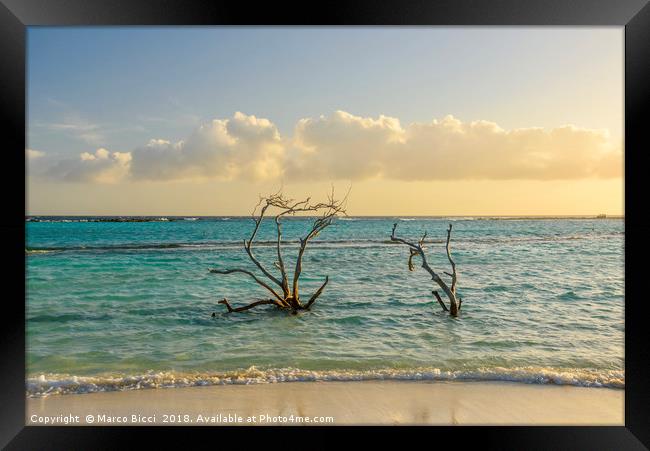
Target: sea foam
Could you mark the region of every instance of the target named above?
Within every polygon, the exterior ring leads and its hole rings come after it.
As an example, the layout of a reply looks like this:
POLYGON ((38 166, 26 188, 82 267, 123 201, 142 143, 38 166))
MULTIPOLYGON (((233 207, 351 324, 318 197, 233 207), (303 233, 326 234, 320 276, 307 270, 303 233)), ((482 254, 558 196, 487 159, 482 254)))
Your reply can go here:
POLYGON ((352 370, 335 370, 321 371, 292 368, 270 369, 259 369, 255 367, 228 372, 200 373, 162 372, 148 372, 144 374, 133 375, 81 376, 54 374, 43 374, 27 379, 27 397, 44 397, 55 394, 85 393, 132 390, 150 388, 164 388, 236 384, 241 385, 292 382, 339 381, 375 381, 379 380, 398 381, 498 381, 534 384, 568 385, 585 387, 624 388, 624 372, 620 370, 560 369, 533 367, 506 368, 498 367, 459 371, 448 371, 435 368, 420 368, 405 370, 398 369, 352 370))

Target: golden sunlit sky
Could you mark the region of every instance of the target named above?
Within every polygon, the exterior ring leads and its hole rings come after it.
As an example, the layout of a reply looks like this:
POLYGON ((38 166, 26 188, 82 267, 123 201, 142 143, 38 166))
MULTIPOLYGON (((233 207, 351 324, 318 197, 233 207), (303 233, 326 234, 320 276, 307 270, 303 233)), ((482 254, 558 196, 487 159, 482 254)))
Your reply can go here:
POLYGON ((28 92, 27 215, 247 215, 262 195, 282 188, 290 197, 325 197, 333 184, 342 196, 349 190, 349 215, 623 215, 623 27, 346 27, 99 27, 65 28, 31 27, 28 31, 28 92))

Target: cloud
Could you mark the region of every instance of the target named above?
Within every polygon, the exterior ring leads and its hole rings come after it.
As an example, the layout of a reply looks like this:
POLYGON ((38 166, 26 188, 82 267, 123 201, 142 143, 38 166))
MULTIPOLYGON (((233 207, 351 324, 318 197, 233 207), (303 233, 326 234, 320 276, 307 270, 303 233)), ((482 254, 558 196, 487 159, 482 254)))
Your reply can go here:
POLYGON ((296 153, 288 163, 290 170, 303 178, 313 174, 326 177, 341 174, 350 179, 361 179, 375 177, 402 180, 495 179, 527 179, 542 180, 621 176, 622 154, 609 141, 607 131, 583 129, 569 125, 548 130, 538 128, 502 129, 495 123, 487 121, 463 122, 451 116, 425 123, 413 123, 403 128, 398 119, 382 116, 377 119, 357 117, 343 111, 338 111, 329 117, 302 120, 297 125, 295 135, 296 153))
POLYGON ((378 178, 397 180, 448 180, 481 179, 499 180, 516 179, 541 180, 621 177, 623 163, 621 147, 611 143, 607 131, 581 128, 570 125, 551 129, 535 128, 503 129, 493 122, 485 121, 463 122, 451 116, 423 123, 413 123, 403 126, 398 119, 381 115, 376 118, 364 118, 342 111, 337 111, 330 116, 302 119, 296 124, 292 138, 283 138, 274 124, 267 119, 239 113, 228 119, 216 119, 198 128, 185 140, 174 142, 157 138, 129 152, 111 152, 102 148, 93 153, 83 152, 77 160, 61 161, 48 172, 49 176, 65 180, 115 183, 119 181, 159 181, 205 179, 234 180, 360 180, 378 178))
POLYGON ((92 123, 84 119, 79 115, 74 113, 65 114, 62 122, 48 123, 36 123, 35 125, 42 127, 55 132, 61 132, 87 143, 91 145, 100 145, 106 140, 99 124, 92 123))
POLYGON ((383 172, 386 158, 390 152, 388 148, 398 145, 403 138, 403 132, 398 119, 382 116, 377 119, 357 117, 342 111, 338 111, 329 117, 322 116, 317 119, 303 119, 298 122, 294 134, 294 150, 291 157, 287 162, 287 171, 300 177, 359 179, 376 177, 383 172))
POLYGON ((66 159, 58 162, 43 173, 47 177, 72 182, 115 183, 121 182, 128 177, 132 157, 130 152, 111 152, 103 148, 99 148, 93 153, 85 152, 81 153, 79 159, 66 159))
POLYGON ((29 160, 33 160, 45 156, 45 152, 37 150, 31 149, 26 149, 26 156, 29 160))
POLYGON ((152 140, 145 146, 132 150, 131 176, 137 180, 211 179, 230 180, 236 178, 257 180, 279 178, 282 174, 282 163, 284 159, 284 145, 276 126, 266 119, 261 119, 238 112, 230 119, 213 121, 200 127, 187 140, 174 143, 159 139, 152 140))

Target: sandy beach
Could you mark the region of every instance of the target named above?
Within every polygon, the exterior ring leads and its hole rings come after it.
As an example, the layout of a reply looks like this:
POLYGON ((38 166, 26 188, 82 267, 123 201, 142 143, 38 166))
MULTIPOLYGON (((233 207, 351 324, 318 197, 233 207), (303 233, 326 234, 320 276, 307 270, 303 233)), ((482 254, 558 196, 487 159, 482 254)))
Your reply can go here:
POLYGON ((364 382, 317 382, 219 386, 140 390, 51 396, 46 398, 27 398, 26 425, 62 424, 77 425, 279 425, 321 424, 348 425, 412 425, 624 425, 624 390, 567 386, 538 385, 500 382, 433 382, 368 381, 364 382))

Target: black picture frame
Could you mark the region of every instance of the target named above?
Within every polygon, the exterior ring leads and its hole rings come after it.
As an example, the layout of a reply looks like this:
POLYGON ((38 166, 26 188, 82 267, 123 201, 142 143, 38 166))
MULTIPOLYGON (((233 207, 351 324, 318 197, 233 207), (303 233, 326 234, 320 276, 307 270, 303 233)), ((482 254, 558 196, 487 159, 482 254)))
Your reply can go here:
MULTIPOLYGON (((25 312, 23 303, 25 292, 25 195, 25 191, 26 81, 26 26, 132 25, 447 25, 618 26, 625 27, 625 339, 625 427, 465 427, 461 430, 453 427, 419 428, 433 445, 450 438, 456 446, 478 439, 482 449, 647 449, 650 445, 650 385, 647 371, 649 362, 647 320, 644 311, 647 295, 643 290, 645 275, 643 260, 647 253, 650 222, 645 219, 642 189, 648 166, 647 128, 644 121, 650 108, 650 6, 646 0, 433 0, 332 2, 303 4, 269 2, 252 5, 247 2, 180 0, 0 0, 0 41, 2 68, 0 72, 0 118, 5 127, 3 162, 7 171, 2 179, 4 208, 0 225, 5 243, 3 281, 0 375, 0 445, 12 449, 116 449, 128 447, 136 436, 155 437, 169 445, 186 446, 187 437, 201 438, 204 447, 227 446, 221 435, 225 432, 247 433, 244 429, 222 427, 217 432, 212 428, 193 428, 189 432, 180 427, 25 427, 25 312)), ((330 433, 341 428, 331 426, 326 428, 303 427, 305 446, 342 443, 330 433)), ((272 440, 268 435, 287 428, 263 427, 255 429, 256 439, 272 440)), ((375 428, 369 436, 381 439, 387 433, 404 433, 405 428, 375 428)), ((408 427, 409 436, 416 431, 408 427)))

